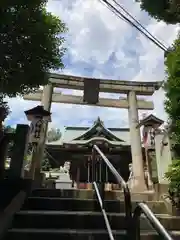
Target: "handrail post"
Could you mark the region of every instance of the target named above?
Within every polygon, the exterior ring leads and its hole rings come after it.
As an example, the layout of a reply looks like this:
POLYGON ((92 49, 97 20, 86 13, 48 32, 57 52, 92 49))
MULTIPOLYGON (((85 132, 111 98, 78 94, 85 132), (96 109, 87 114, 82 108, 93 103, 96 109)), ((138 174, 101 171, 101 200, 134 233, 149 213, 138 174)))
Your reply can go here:
POLYGON ((96 181, 95 180, 95 165, 96 157, 96 153, 94 148, 92 148, 92 182, 96 181))
POLYGON ((136 240, 140 240, 140 217, 142 213, 146 216, 146 218, 162 239, 167 240, 173 240, 173 239, 163 226, 150 209, 147 205, 148 204, 143 203, 139 203, 135 209, 134 211, 133 220, 133 233, 136 238, 134 239, 136 240))
POLYGON ((134 211, 134 214, 132 218, 132 228, 133 226, 132 235, 133 235, 135 240, 140 240, 141 236, 140 235, 140 223, 141 209, 138 207, 136 207, 134 211))

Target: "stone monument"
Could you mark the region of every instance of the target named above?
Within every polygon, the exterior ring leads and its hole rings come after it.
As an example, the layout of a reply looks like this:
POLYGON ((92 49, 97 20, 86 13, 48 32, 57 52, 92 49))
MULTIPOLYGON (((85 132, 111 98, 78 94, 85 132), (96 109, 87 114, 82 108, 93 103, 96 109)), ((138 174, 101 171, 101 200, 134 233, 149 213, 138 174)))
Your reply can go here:
POLYGON ((59 175, 58 179, 55 182, 55 188, 58 189, 71 189, 72 187, 72 180, 70 178, 69 172, 70 164, 69 162, 65 162, 64 166, 63 167, 61 166, 59 171, 59 175))

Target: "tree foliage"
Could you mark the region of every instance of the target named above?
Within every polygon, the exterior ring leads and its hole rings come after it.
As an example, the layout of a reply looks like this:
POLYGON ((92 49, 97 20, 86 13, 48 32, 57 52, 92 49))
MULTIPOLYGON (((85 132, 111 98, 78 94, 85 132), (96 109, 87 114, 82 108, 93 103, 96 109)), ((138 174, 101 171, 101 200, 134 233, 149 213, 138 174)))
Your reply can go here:
MULTIPOLYGON (((170 123, 170 131, 175 143, 180 143, 180 34, 179 34, 172 47, 168 49, 168 50, 165 54, 166 79, 164 86, 165 91, 166 95, 165 105, 165 109, 169 117, 170 123)), ((180 23, 180 1, 178 0, 135 0, 140 3, 141 10, 144 10, 157 20, 161 20, 167 23, 172 24, 180 23)))
POLYGON ((47 159, 46 157, 42 159, 42 163, 41 167, 42 171, 49 171, 51 167, 50 162, 49 163, 48 157, 47 159))
POLYGON ((180 208, 180 160, 173 160, 173 162, 169 167, 168 171, 165 175, 165 176, 169 181, 169 196, 174 206, 177 206, 175 207, 180 208))
POLYGON ((161 20, 167 23, 173 24, 180 23, 180 1, 178 0, 139 0, 135 0, 140 3, 140 6, 142 10, 144 10, 149 13, 149 15, 157 20, 161 20))
POLYGON ((3 122, 10 112, 9 106, 8 106, 7 102, 4 102, 1 98, 0 101, 0 122, 3 122))
POLYGON ((61 137, 61 133, 60 129, 56 129, 52 128, 48 131, 47 138, 48 142, 56 141, 60 139, 61 137))
POLYGON ((46 4, 47 0, 33 0, 29 1, 19 0, 2 0, 0 3, 0 91, 3 95, 14 96, 21 94, 28 93, 36 89, 41 85, 47 84, 48 78, 48 71, 58 69, 63 67, 62 57, 63 57, 65 49, 63 47, 64 38, 63 35, 66 31, 65 24, 58 18, 54 16, 46 10, 46 4))
POLYGON ((171 120, 171 130, 176 142, 180 143, 180 35, 174 43, 172 50, 167 56, 165 61, 166 71, 166 75, 167 79, 164 85, 166 97, 165 104, 165 109, 171 120))
POLYGON ((10 133, 15 133, 16 131, 17 130, 9 125, 8 125, 6 126, 5 127, 5 132, 10 133))
POLYGON ((1 97, 0 99, 0 136, 1 136, 5 133, 3 133, 4 131, 3 122, 6 118, 10 112, 9 106, 8 105, 6 101, 5 103, 1 97))

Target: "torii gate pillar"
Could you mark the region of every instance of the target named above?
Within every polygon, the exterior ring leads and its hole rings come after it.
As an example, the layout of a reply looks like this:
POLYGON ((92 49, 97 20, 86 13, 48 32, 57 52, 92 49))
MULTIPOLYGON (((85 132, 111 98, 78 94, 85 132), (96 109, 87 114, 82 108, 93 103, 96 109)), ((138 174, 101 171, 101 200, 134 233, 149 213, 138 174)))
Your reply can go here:
POLYGON ((132 162, 133 178, 132 187, 132 191, 141 192, 147 190, 146 183, 145 185, 144 168, 143 162, 142 151, 141 140, 140 129, 138 126, 139 122, 138 111, 137 103, 137 99, 135 91, 131 91, 128 93, 129 111, 129 118, 130 132, 131 146, 132 162))
MULTIPOLYGON (((46 122, 44 128, 45 130, 42 136, 41 144, 39 148, 38 154, 37 155, 36 164, 35 177, 36 179, 40 177, 39 176, 41 171, 41 165, 44 154, 45 146, 46 137, 48 128, 48 122, 46 122)), ((50 112, 51 110, 52 97, 53 91, 53 85, 51 84, 49 84, 43 87, 43 91, 41 101, 42 106, 43 104, 44 109, 50 112)))

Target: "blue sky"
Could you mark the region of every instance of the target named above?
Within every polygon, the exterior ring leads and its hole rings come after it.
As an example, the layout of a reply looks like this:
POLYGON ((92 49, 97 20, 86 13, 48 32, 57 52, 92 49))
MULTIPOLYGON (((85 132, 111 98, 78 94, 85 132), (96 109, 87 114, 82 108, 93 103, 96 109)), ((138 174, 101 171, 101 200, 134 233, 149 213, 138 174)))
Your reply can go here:
MULTIPOLYGON (((64 58, 65 68, 62 73, 81 76, 98 77, 112 79, 116 79, 136 81, 160 81, 165 79, 164 68, 164 53, 158 48, 138 32, 126 23, 119 19, 97 0, 49 0, 47 7, 48 10, 61 18, 67 25, 69 31, 66 37, 66 45, 68 50, 64 58)), ((127 127, 128 123, 127 110, 120 109, 104 108, 85 106, 79 106, 63 104, 52 104, 52 122, 49 127, 57 127, 62 128, 65 126, 90 126, 99 115, 108 127, 127 127)), ((147 13, 141 11, 139 5, 133 0, 117 0, 153 34, 168 46, 172 43, 176 36, 178 31, 178 26, 167 25, 162 22, 157 22, 153 19, 149 17, 147 13)), ((6 121, 7 125, 15 125, 18 123, 27 123, 24 113, 24 111, 39 104, 38 102, 25 101, 20 98, 9 99, 9 104, 11 108, 12 112, 6 121)), ((164 94, 161 89, 152 96, 155 106, 153 113, 164 120, 166 120, 166 115, 163 108, 164 94)), ((74 94, 80 94, 76 91, 70 91, 74 94)))

